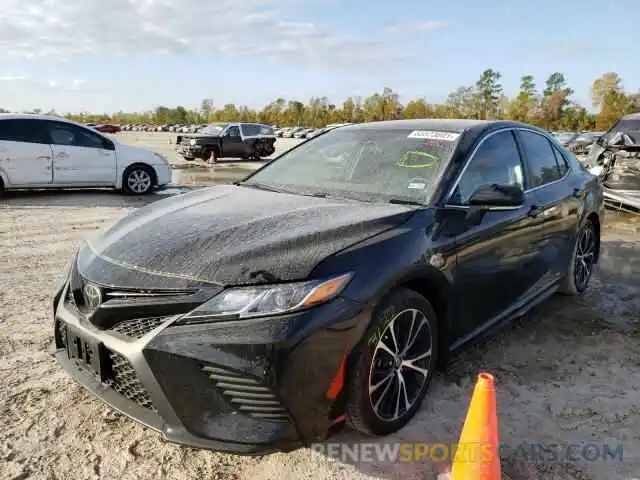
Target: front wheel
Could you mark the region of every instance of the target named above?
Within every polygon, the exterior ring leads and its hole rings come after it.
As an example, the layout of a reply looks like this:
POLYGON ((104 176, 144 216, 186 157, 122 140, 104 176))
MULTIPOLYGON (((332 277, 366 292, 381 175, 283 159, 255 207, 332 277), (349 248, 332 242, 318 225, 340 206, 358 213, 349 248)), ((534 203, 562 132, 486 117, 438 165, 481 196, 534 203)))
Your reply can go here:
POLYGON ((351 357, 346 411, 349 424, 359 432, 369 435, 388 435, 398 430, 410 421, 420 407, 430 383, 437 359, 437 317, 429 301, 414 291, 406 289, 399 289, 391 294, 380 304, 362 341, 355 347, 351 357))
POLYGON ((130 194, 143 195, 151 192, 153 188, 155 176, 150 167, 141 165, 139 166, 133 166, 128 168, 123 175, 123 188, 124 192, 130 194))
POLYGON ((574 247, 570 264, 560 289, 561 292, 568 295, 579 296, 583 295, 588 288, 596 262, 597 246, 596 228, 591 220, 587 220, 578 233, 574 247))

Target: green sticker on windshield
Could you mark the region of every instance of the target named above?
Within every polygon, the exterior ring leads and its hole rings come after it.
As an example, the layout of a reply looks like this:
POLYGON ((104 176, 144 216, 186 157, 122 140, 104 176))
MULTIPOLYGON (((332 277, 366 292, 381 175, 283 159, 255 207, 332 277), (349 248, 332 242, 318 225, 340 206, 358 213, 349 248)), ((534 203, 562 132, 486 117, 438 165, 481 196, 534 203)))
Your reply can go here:
POLYGON ((426 152, 418 151, 409 151, 404 154, 401 158, 397 165, 406 168, 428 168, 433 166, 441 160, 435 155, 426 152))

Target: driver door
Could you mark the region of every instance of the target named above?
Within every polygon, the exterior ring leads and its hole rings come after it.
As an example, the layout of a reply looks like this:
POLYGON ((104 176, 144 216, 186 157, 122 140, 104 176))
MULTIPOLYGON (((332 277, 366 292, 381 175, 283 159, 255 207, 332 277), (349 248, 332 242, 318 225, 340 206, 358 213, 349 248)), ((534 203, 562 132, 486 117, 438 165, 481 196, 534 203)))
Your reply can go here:
POLYGON ((239 125, 233 125, 228 128, 222 136, 222 143, 221 156, 222 158, 226 157, 241 158, 245 155, 245 146, 239 125))
POLYGON ((535 287, 544 268, 539 267, 540 257, 532 233, 538 222, 532 215, 533 199, 526 192, 527 185, 524 165, 514 132, 508 129, 490 133, 481 140, 451 192, 445 208, 450 212, 445 212, 454 227, 451 231, 455 238, 456 263, 454 274, 456 297, 460 299, 456 304, 454 330, 461 343, 498 320, 513 307, 526 298, 535 287), (488 211, 475 222, 471 222, 466 218, 470 207, 469 198, 478 186, 494 183, 520 186, 525 192, 525 203, 520 207, 508 209, 497 209, 488 211))

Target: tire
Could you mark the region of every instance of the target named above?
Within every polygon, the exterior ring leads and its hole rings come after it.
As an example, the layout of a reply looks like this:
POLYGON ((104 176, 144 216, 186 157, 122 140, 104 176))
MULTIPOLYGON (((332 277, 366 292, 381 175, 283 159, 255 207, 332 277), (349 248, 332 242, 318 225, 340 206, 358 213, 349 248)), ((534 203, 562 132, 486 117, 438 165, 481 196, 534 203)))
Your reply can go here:
POLYGON ((0 179, 0 198, 3 198, 5 194, 5 188, 4 183, 1 177, 0 179))
POLYGON ((144 195, 150 193, 155 185, 156 181, 155 173, 152 168, 145 165, 133 165, 126 169, 123 175, 123 191, 128 194, 139 195, 144 195))
POLYGON ((434 371, 436 367, 438 339, 437 317, 429 301, 414 291, 402 288, 391 293, 382 301, 376 309, 370 326, 352 352, 350 358, 346 405, 346 414, 349 425, 357 431, 370 436, 382 436, 390 434, 398 430, 408 423, 419 409, 428 389, 434 371), (383 341, 387 345, 392 346, 391 328, 398 345, 410 345, 404 353, 405 364, 400 366, 400 360, 396 360, 394 367, 390 366, 393 361, 391 356, 380 346, 383 341), (405 396, 401 397, 404 404, 397 412, 393 403, 395 397, 388 397, 392 390, 400 385, 398 370, 405 383, 405 396), (420 363, 411 368, 405 363, 412 358, 419 358, 424 355, 423 360, 411 360, 420 363), (370 394, 370 385, 378 387, 370 394), (426 372, 418 372, 415 367, 423 368, 426 372), (422 322, 419 329, 415 322, 422 322))
POLYGON ((578 233, 572 253, 571 261, 560 288, 560 292, 572 296, 582 296, 587 290, 594 270, 597 251, 597 245, 596 230, 595 226, 591 220, 587 220, 578 233), (586 277, 583 273, 586 272, 586 277))
POLYGON ((184 160, 187 161, 194 161, 195 159, 195 157, 193 157, 183 156, 184 160))

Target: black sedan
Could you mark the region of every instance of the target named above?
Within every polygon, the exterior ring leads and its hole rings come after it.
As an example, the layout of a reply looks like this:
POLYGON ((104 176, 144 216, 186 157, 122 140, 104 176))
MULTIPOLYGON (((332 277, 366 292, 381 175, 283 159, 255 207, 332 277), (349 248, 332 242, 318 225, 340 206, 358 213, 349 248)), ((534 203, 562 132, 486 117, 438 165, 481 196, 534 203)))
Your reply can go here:
POLYGON ((549 133, 528 125, 506 121, 405 120, 352 125, 326 132, 290 150, 237 184, 206 188, 156 202, 125 217, 95 240, 87 241, 76 254, 54 299, 56 357, 73 378, 114 408, 177 443, 246 454, 295 448, 321 438, 345 422, 365 434, 386 435, 403 427, 419 409, 435 368, 466 344, 494 326, 519 316, 556 292, 583 295, 600 252, 600 230, 603 219, 603 191, 598 179, 587 171, 549 133))

